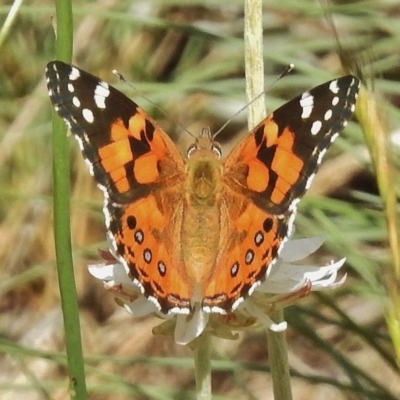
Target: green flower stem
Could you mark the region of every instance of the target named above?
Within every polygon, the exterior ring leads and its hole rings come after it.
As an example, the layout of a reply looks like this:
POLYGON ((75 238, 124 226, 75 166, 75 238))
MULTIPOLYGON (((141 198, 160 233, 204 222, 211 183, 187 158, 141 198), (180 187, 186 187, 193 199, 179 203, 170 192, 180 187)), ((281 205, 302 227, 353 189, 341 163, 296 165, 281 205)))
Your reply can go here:
MULTIPOLYGON (((285 331, 281 332, 274 332, 267 329, 268 349, 269 360, 273 384, 274 400, 292 400, 292 394, 290 380, 290 375, 288 359, 288 352, 287 348, 286 335, 285 331)), ((283 310, 278 310, 270 317, 277 323, 284 321, 283 314, 283 310)))
MULTIPOLYGON (((264 89, 263 47, 262 16, 262 0, 245 0, 245 55, 246 87, 247 99, 249 103, 248 124, 250 130, 266 117, 266 113, 264 103, 264 96, 260 96, 256 101, 252 102, 264 89)), ((272 375, 274 396, 275 400, 291 400, 292 398, 286 340, 284 332, 274 332, 269 330, 267 333, 270 366, 272 375)), ((283 311, 278 311, 271 317, 277 324, 283 320, 283 311)))
MULTIPOLYGON (((70 398, 76 400, 83 400, 87 399, 80 329, 76 290, 73 269, 70 233, 70 206, 69 199, 70 195, 69 166, 69 148, 65 125, 61 119, 55 116, 53 120, 53 173, 54 195, 54 230, 58 277, 64 323, 69 377, 69 388, 70 398)), ((70 0, 56 0, 57 29, 56 58, 67 62, 71 60, 72 54, 72 6, 70 0)))
POLYGON ((194 341, 194 359, 195 369, 196 391, 196 400, 211 400, 212 396, 211 379, 211 335, 205 331, 201 336, 194 341))

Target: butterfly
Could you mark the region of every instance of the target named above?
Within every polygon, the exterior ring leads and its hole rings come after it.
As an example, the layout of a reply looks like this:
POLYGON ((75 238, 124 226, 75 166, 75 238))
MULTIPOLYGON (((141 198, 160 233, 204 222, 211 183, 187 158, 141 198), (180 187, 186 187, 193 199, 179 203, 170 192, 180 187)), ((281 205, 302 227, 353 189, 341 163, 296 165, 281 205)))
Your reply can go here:
POLYGON ((356 77, 349 75, 322 84, 284 104, 256 126, 222 161, 222 149, 207 129, 203 130, 184 156, 165 132, 135 103, 116 89, 87 72, 57 60, 47 64, 46 72, 49 95, 55 109, 65 121, 77 140, 90 171, 104 195, 105 220, 113 251, 141 292, 165 315, 190 313, 196 303, 204 312, 226 314, 235 310, 267 277, 291 231, 297 203, 309 186, 325 152, 353 114, 360 84, 356 77))

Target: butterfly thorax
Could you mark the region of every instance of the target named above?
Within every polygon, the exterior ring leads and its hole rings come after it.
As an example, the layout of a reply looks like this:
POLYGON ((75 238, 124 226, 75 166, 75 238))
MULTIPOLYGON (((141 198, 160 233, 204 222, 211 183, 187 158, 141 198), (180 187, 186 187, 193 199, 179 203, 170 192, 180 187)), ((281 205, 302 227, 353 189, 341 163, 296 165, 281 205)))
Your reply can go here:
POLYGON ((186 165, 185 196, 182 219, 181 246, 184 265, 189 274, 188 278, 193 284, 201 289, 211 276, 217 258, 220 238, 220 223, 221 179, 222 167, 218 156, 210 150, 200 149, 189 159, 186 165))

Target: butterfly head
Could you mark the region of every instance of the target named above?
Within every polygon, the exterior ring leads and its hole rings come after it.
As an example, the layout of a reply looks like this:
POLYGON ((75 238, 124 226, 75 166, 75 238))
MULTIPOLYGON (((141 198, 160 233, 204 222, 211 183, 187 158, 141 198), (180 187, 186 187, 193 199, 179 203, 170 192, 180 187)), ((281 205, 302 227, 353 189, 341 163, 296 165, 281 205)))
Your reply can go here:
POLYGON ((186 187, 191 196, 192 201, 197 204, 214 204, 216 194, 220 189, 220 185, 222 170, 220 159, 222 155, 222 151, 220 145, 214 141, 209 128, 204 128, 199 136, 191 146, 187 150, 186 177, 186 187))
POLYGON ((190 158, 197 154, 210 154, 210 152, 219 159, 222 157, 222 151, 221 147, 219 143, 213 140, 213 137, 211 133, 210 128, 202 128, 201 134, 196 139, 194 143, 190 145, 187 151, 187 157, 190 158))

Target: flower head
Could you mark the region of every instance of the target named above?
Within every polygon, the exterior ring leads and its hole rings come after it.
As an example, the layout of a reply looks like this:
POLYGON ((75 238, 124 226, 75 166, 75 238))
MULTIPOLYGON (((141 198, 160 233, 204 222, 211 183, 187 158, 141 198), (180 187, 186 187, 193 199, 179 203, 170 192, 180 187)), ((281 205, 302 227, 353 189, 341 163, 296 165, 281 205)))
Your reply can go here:
POLYGON ((188 344, 206 330, 217 336, 229 339, 237 337, 233 332, 259 324, 275 331, 282 331, 286 329, 286 322, 276 323, 270 319, 269 315, 274 311, 285 307, 310 294, 310 292, 335 288, 345 281, 346 276, 337 281, 337 273, 344 263, 345 259, 322 266, 317 266, 297 263, 318 249, 323 244, 323 239, 319 237, 302 239, 291 239, 286 242, 277 261, 270 268, 267 278, 232 312, 225 315, 205 312, 199 303, 195 305, 191 313, 187 315, 177 313, 169 315, 162 314, 153 302, 148 300, 142 293, 139 287, 133 283, 123 265, 109 252, 101 252, 104 262, 89 266, 89 272, 95 277, 103 281, 106 289, 110 290, 114 295, 118 304, 122 306, 135 317, 152 314, 158 316, 166 321, 154 329, 155 334, 174 335, 175 343, 182 344, 188 344))

